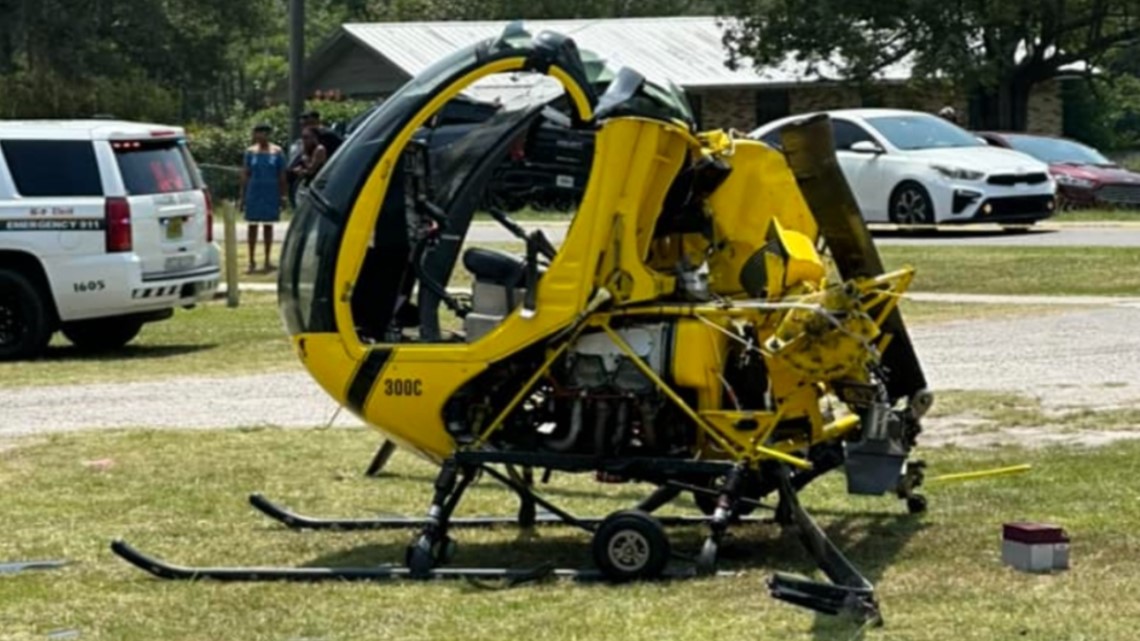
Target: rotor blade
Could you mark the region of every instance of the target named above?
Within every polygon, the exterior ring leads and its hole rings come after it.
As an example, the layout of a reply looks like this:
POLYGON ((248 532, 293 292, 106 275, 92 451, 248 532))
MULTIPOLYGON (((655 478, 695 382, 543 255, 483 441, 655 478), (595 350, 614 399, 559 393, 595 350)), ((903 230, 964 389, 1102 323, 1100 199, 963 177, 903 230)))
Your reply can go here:
MULTIPOLYGON (((883 264, 849 185, 842 172, 835 154, 830 119, 827 115, 818 115, 792 123, 781 130, 781 141, 787 160, 802 193, 819 226, 820 233, 830 250, 833 259, 843 279, 878 276, 884 273, 883 264)), ((883 332, 893 336, 882 356, 882 364, 888 376, 885 382, 891 402, 904 397, 909 398, 927 387, 927 382, 897 307, 888 317, 882 327, 883 332)))

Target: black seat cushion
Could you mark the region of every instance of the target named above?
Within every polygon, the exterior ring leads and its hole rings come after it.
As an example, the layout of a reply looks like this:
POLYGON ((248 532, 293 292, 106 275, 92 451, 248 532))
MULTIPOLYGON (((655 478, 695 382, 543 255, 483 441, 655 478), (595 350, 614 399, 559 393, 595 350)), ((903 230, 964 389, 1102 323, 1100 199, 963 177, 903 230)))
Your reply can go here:
POLYGON ((507 287, 518 287, 523 286, 525 279, 525 260, 517 256, 502 251, 477 247, 473 247, 466 250, 463 255, 463 263, 466 269, 474 276, 476 281, 491 283, 507 287))

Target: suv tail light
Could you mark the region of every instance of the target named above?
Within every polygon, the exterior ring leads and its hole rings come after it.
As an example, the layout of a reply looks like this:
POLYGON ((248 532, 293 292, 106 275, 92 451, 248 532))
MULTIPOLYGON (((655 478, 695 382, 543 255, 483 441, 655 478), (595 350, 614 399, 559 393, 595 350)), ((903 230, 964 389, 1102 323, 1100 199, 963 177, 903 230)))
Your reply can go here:
POLYGON ((132 250, 131 220, 130 205, 125 197, 108 197, 105 203, 105 245, 107 253, 128 252, 132 250))
POLYGON ((213 230, 214 212, 211 195, 209 189, 203 189, 203 193, 205 201, 206 215, 206 219, 205 223, 206 227, 206 242, 213 242, 214 238, 213 230))

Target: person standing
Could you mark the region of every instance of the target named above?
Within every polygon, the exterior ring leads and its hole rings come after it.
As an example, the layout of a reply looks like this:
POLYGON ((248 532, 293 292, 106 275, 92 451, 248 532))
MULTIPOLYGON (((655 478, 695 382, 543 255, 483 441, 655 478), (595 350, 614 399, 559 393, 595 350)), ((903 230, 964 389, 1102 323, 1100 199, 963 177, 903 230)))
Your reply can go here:
MULTIPOLYGON (((312 110, 302 114, 299 120, 302 130, 313 128, 320 145, 324 148, 325 159, 331 156, 343 142, 343 138, 333 130, 323 126, 321 116, 318 111, 312 110)), ((303 140, 299 139, 291 144, 289 150, 289 161, 287 173, 288 189, 288 195, 290 204, 295 207, 295 198, 296 192, 300 185, 300 176, 305 173, 305 164, 306 160, 303 140)))
POLYGON ((317 128, 309 126, 302 131, 302 143, 300 161, 291 170, 296 177, 297 181, 300 185, 307 185, 324 165, 328 158, 326 149, 320 141, 317 128))
POLYGON ((287 194, 286 175, 286 161, 282 149, 268 140, 272 129, 268 124, 258 124, 253 131, 253 143, 244 154, 239 201, 248 224, 249 264, 248 273, 256 273, 257 228, 260 223, 264 236, 264 271, 269 272, 275 269, 271 261, 271 254, 273 239, 273 224, 279 221, 283 202, 287 194))
POLYGON ((301 115, 301 124, 302 128, 313 128, 321 145, 324 147, 326 152, 329 157, 333 155, 343 142, 343 138, 337 133, 323 125, 321 115, 318 111, 312 110, 301 115))

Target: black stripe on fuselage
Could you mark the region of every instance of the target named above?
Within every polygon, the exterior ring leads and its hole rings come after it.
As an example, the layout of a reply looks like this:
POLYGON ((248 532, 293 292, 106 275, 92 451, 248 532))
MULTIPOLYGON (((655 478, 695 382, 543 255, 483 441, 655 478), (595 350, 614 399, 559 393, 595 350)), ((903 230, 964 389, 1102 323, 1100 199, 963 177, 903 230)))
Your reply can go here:
POLYGON ((375 348, 370 351, 357 369, 349 385, 346 396, 346 405, 353 411, 358 413, 362 411, 369 394, 375 384, 376 380, 391 356, 392 350, 375 348))

